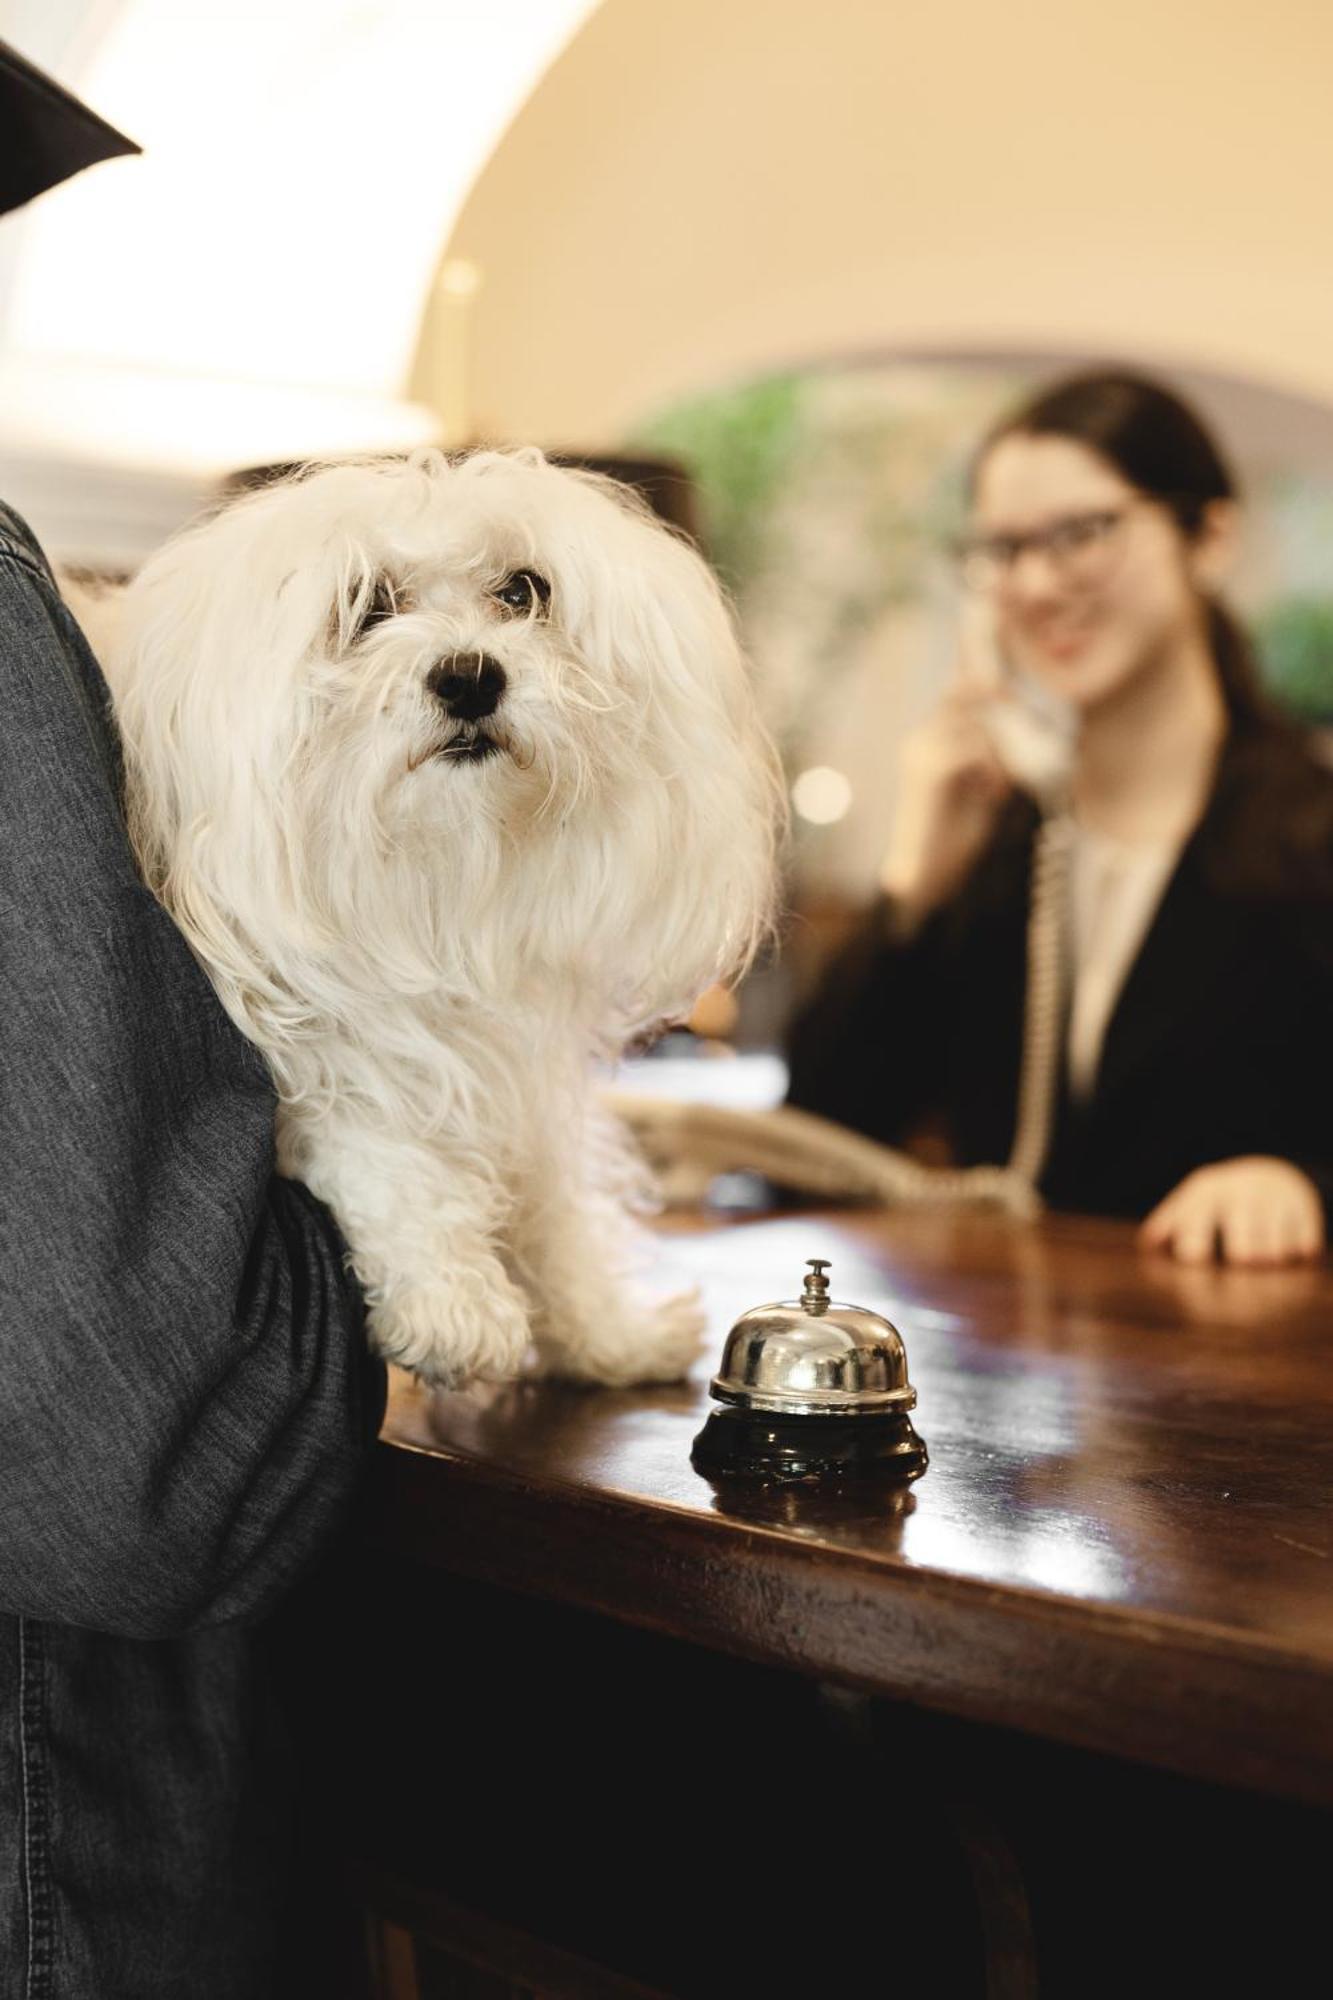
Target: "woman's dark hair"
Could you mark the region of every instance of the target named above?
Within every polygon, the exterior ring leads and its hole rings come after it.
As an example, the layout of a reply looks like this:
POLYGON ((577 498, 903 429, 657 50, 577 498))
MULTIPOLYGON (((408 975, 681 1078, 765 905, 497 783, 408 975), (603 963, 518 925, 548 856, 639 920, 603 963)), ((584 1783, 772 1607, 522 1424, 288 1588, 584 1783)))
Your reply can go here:
MULTIPOLYGON (((1129 484, 1168 508, 1187 539, 1199 534, 1208 503, 1237 498, 1237 484, 1217 444, 1195 412, 1175 393, 1151 379, 1129 372, 1088 371, 1064 378, 1038 391, 988 433, 973 460, 970 483, 974 488, 982 461, 999 442, 1011 436, 1058 436, 1082 444, 1107 461, 1129 484)), ((1223 693, 1235 726, 1270 724, 1278 717, 1265 692, 1252 646, 1240 622, 1219 599, 1206 599, 1209 639, 1223 693)))

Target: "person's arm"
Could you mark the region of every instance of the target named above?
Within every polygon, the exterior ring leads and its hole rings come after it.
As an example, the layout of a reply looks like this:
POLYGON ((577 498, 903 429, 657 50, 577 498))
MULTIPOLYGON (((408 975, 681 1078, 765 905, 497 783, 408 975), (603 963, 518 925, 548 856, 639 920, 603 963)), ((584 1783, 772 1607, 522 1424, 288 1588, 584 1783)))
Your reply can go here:
POLYGON ((987 618, 977 618, 975 605, 962 627, 957 675, 938 704, 901 744, 895 813, 880 878, 884 889, 824 974, 815 997, 800 1009, 788 1032, 789 1102, 891 1144, 902 1142, 918 1119, 941 1106, 956 990, 957 944, 970 921, 974 884, 1011 818, 1025 814, 1012 773, 997 751, 993 730, 995 711, 1009 706, 987 618))
POLYGON ((1305 1031, 1293 1037, 1295 1078, 1301 1125, 1292 1150, 1293 1163, 1307 1176, 1320 1198, 1325 1248, 1333 1241, 1333 1030, 1333 840, 1333 801, 1324 792, 1321 837, 1308 868, 1308 878, 1291 926, 1295 967, 1293 984, 1302 997, 1305 1031))
POLYGON ((1333 1045, 1328 1028, 1333 1018, 1333 886, 1326 866, 1322 894, 1296 902, 1277 928, 1285 949, 1275 949, 1265 977, 1293 1003, 1286 1036, 1288 1067, 1282 1088, 1272 1093, 1270 1115, 1276 1122, 1270 1136, 1250 1127, 1248 1149, 1201 1165, 1178 1182, 1142 1221, 1141 1238, 1147 1247, 1168 1251, 1183 1261, 1276 1264, 1320 1257, 1333 1239, 1333 1045), (1274 1149, 1253 1151, 1255 1138, 1274 1149))
POLYGON ((817 990, 795 1016, 788 1033, 788 1102, 890 1144, 900 1143, 923 1113, 938 1106, 945 1058, 950 997, 945 958, 945 915, 937 913, 916 931, 904 928, 890 899, 880 896, 867 910, 849 939, 824 970, 817 990))
POLYGON ((274 1094, 261 1060, 230 1022, 176 929, 137 880, 121 814, 106 687, 33 544, 0 512, 0 1213, 0 1610, 147 1638, 267 1611, 331 1536, 344 1515, 382 1412, 384 1370, 365 1353, 362 1298, 343 1267, 344 1245, 329 1215, 304 1188, 273 1176, 274 1094))

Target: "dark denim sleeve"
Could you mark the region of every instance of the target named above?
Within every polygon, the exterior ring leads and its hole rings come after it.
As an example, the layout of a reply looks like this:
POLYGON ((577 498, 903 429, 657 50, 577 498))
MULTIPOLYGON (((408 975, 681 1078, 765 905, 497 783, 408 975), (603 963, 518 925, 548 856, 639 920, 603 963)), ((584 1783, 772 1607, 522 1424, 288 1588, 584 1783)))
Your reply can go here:
POLYGON ((228 1019, 178 932, 137 880, 120 809, 117 752, 105 684, 23 524, 0 508, 0 1420, 0 1610, 146 1638, 267 1611, 341 1522, 382 1411, 384 1370, 366 1357, 361 1296, 343 1268, 344 1246, 329 1214, 303 1187, 273 1175, 274 1094, 261 1060, 228 1019))

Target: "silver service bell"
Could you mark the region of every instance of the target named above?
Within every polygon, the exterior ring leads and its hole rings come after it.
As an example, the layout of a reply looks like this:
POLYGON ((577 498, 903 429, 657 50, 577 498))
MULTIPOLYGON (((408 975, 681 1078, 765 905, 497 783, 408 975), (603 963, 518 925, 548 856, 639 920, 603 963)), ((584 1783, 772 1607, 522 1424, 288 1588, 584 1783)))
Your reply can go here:
POLYGON ((809 1480, 824 1476, 916 1478, 927 1469, 927 1452, 908 1415, 917 1398, 908 1378, 905 1346, 898 1330, 879 1314, 829 1299, 828 1260, 810 1259, 801 1298, 757 1307, 743 1314, 731 1330, 710 1392, 723 1407, 712 1414, 693 1445, 692 1462, 703 1473, 809 1480))

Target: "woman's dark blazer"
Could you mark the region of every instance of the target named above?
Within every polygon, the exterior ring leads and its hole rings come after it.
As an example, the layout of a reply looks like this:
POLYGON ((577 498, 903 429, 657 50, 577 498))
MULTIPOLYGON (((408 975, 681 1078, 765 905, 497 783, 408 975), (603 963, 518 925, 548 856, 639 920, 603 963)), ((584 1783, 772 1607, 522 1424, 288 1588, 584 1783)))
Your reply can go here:
MULTIPOLYGON (((1076 1106, 1063 1079, 1041 1191, 1054 1207, 1133 1217, 1145 1216, 1191 1169, 1242 1154, 1275 1155, 1295 1162, 1315 1180, 1333 1222, 1333 776, 1293 729, 1238 724, 1225 743, 1204 817, 1186 845, 1109 1022, 1091 1098, 1076 1106)), ((894 941, 892 905, 877 901, 830 967, 789 1033, 790 1101, 894 1145, 941 1117, 958 1163, 1005 1162, 1014 1133, 1023 1018, 1028 890, 1036 808, 1015 800, 961 891, 908 942, 894 941)))

